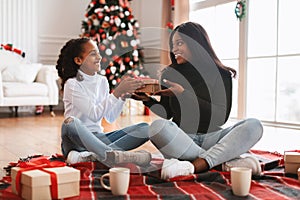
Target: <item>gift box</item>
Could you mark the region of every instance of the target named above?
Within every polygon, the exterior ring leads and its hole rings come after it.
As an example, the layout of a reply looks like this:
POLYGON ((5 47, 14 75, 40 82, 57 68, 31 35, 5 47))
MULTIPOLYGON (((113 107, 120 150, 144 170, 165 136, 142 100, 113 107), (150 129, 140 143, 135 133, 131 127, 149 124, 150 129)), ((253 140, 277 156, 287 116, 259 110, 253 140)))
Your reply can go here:
POLYGON ((158 80, 149 78, 145 79, 147 78, 141 80, 144 82, 145 86, 145 87, 137 89, 136 92, 140 92, 145 93, 153 94, 158 91, 162 89, 161 88, 158 80))
POLYGON ((17 184, 17 175, 19 170, 23 169, 19 167, 13 167, 11 171, 12 183, 12 189, 13 193, 17 194, 23 198, 27 200, 35 200, 42 199, 44 200, 49 199, 53 199, 53 190, 52 186, 57 186, 55 191, 58 199, 76 196, 78 196, 80 192, 79 182, 80 180, 80 171, 76 169, 69 167, 66 166, 62 167, 57 167, 49 168, 37 169, 22 171, 20 180, 19 185, 20 183, 20 190, 18 193, 17 184), (51 184, 51 181, 56 180, 56 184, 51 184), (51 172, 56 177, 53 180, 53 176, 51 176, 51 172))
POLYGON ((299 167, 300 169, 300 154, 299 152, 287 151, 284 153, 285 172, 286 173, 298 174, 297 173, 299 167))

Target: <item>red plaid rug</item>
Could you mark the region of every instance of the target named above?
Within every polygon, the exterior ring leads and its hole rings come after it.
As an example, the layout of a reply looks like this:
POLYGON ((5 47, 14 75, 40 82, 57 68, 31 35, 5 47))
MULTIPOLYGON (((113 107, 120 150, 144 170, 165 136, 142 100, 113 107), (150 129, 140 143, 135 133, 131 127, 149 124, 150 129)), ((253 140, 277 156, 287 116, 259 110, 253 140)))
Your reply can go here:
MULTIPOLYGON (((160 179, 160 171, 154 168, 160 169, 162 164, 162 159, 154 159, 150 166, 145 170, 133 165, 126 165, 131 171, 130 184, 127 196, 113 196, 110 191, 105 190, 100 184, 99 179, 103 174, 108 172, 108 168, 98 162, 80 163, 71 166, 81 171, 80 190, 80 196, 67 199, 72 200, 101 199, 178 199, 182 200, 187 199, 199 199, 203 200, 208 199, 270 199, 274 200, 291 199, 300 199, 300 183, 297 178, 297 175, 287 174, 284 173, 284 168, 283 155, 276 153, 263 151, 253 150, 250 152, 259 159, 264 172, 262 176, 253 176, 251 185, 250 194, 245 198, 233 196, 230 184, 230 176, 229 172, 222 172, 214 170, 204 173, 196 174, 189 176, 176 177, 167 181, 160 179), (146 173, 140 173, 143 171, 151 171, 146 173)), ((10 180, 9 176, 3 178, 0 193, 0 199, 21 199, 11 192, 10 180)))

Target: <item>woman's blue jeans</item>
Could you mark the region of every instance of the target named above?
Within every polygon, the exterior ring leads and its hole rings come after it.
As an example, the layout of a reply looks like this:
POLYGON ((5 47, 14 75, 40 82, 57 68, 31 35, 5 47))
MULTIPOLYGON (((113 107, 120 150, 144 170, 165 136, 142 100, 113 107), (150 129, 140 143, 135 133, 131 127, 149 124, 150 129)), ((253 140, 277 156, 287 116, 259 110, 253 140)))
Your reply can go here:
POLYGON ((144 143, 149 140, 149 125, 146 123, 141 123, 127 127, 122 129, 107 133, 94 133, 89 130, 84 126, 80 120, 74 117, 70 117, 64 120, 62 127, 61 135, 62 141, 61 146, 63 155, 67 157, 68 153, 72 150, 80 151, 88 151, 93 152, 97 155, 99 160, 102 161, 106 159, 106 151, 117 150, 130 150, 138 147, 144 143))
POLYGON ((198 133, 194 134, 187 134, 173 122, 162 119, 158 119, 151 124, 149 131, 150 141, 158 148, 165 158, 176 158, 182 160, 187 160, 192 161, 199 157, 204 158, 211 168, 225 162, 238 157, 242 154, 246 152, 259 141, 262 136, 263 128, 259 120, 251 118, 239 122, 230 127, 213 132, 205 134, 198 133))

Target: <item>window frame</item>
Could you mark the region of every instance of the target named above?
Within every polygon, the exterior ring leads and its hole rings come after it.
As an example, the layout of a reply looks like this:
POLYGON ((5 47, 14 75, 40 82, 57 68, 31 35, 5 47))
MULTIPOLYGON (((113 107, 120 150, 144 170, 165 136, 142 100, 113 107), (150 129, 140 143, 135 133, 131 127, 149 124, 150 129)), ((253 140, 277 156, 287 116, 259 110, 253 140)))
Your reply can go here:
MULTIPOLYGON (((238 90, 237 88, 238 95, 237 104, 238 102, 237 109, 237 114, 236 119, 243 119, 247 117, 247 112, 246 114, 247 106, 247 64, 248 60, 255 57, 248 57, 248 51, 247 53, 248 43, 248 18, 247 16, 249 12, 249 2, 245 0, 246 6, 246 15, 239 23, 239 36, 238 65, 239 63, 238 69, 239 73, 238 74, 238 90)), ((223 4, 232 2, 237 0, 208 0, 204 1, 190 0, 190 12, 223 4)), ((265 124, 276 127, 283 127, 287 128, 300 129, 300 123, 289 123, 278 121, 277 122, 276 115, 277 110, 276 105, 275 101, 275 121, 263 121, 265 124)), ((274 55, 276 59, 283 56, 278 54, 274 55)), ((278 44, 278 25, 277 27, 277 46, 278 44)), ((269 57, 267 56, 257 56, 260 58, 269 57)), ((277 99, 277 93, 275 93, 275 99, 277 99)), ((277 14, 277 25, 278 23, 278 12, 277 14)), ((289 55, 290 54, 285 54, 284 57, 289 55)), ((276 68, 278 67, 278 63, 276 63, 276 68)), ((293 54, 289 56, 294 56, 294 54, 293 54)))

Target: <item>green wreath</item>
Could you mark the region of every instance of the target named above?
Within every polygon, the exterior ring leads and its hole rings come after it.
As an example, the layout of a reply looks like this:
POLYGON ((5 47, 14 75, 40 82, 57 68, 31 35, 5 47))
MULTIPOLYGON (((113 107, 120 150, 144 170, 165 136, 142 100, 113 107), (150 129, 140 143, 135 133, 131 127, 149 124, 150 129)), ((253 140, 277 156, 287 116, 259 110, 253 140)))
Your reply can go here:
POLYGON ((246 12, 246 5, 245 0, 239 0, 236 5, 235 10, 235 14, 237 18, 241 21, 241 19, 245 16, 246 12))

